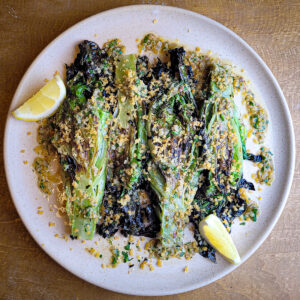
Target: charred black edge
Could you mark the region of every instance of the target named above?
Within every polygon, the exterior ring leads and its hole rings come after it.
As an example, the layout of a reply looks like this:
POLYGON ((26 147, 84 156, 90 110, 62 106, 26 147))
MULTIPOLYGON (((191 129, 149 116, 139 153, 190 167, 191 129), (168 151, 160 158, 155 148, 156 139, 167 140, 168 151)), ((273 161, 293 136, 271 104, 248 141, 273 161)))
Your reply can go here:
POLYGON ((238 185, 238 189, 242 187, 252 191, 256 191, 255 190, 254 184, 250 182, 243 178, 241 178, 238 185))
POLYGON ((246 159, 250 161, 257 162, 261 162, 263 159, 262 155, 256 155, 249 153, 247 153, 245 158, 243 159, 246 159))

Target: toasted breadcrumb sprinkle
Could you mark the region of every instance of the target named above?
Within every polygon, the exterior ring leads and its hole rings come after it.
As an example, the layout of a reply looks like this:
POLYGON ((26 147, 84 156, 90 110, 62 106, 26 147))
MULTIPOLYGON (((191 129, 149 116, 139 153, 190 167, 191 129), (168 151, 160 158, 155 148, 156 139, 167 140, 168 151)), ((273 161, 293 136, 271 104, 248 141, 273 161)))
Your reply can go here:
POLYGON ((147 265, 147 262, 145 261, 144 261, 140 264, 140 268, 143 270, 147 265))
POLYGON ((162 267, 163 263, 162 264, 162 260, 158 259, 157 261, 157 265, 158 267, 162 267))

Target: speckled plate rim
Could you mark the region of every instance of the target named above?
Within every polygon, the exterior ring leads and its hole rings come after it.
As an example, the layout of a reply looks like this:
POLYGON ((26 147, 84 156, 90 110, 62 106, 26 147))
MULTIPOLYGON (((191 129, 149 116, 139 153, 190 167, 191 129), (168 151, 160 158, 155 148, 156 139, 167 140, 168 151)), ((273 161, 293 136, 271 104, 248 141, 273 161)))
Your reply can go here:
MULTIPOLYGON (((50 43, 36 58, 26 72, 19 84, 12 101, 7 118, 6 123, 7 124, 17 94, 22 85, 26 76, 31 70, 35 61, 46 53, 49 48, 59 39, 68 34, 75 29, 79 28, 84 23, 94 18, 98 18, 104 15, 117 12, 124 12, 133 8, 137 8, 142 11, 155 9, 166 10, 171 14, 174 12, 179 13, 183 13, 187 15, 195 16, 226 32, 239 42, 241 46, 246 48, 254 57, 267 73, 271 82, 279 95, 283 109, 282 113, 287 120, 289 133, 290 150, 287 154, 289 157, 289 163, 287 167, 290 171, 286 180, 287 184, 284 189, 283 196, 278 207, 275 211, 272 221, 266 227, 264 231, 260 233, 260 237, 254 245, 244 254, 242 264, 253 254, 269 235, 277 222, 285 206, 292 183, 295 165, 295 138, 291 116, 283 93, 276 79, 266 64, 260 57, 243 39, 226 27, 219 23, 209 18, 191 11, 169 6, 149 5, 131 5, 117 8, 105 11, 85 19, 66 30, 50 43)), ((231 265, 212 279, 189 285, 182 288, 173 288, 162 291, 154 291, 150 293, 136 293, 135 291, 129 292, 125 294, 154 296, 163 295, 168 295, 186 292, 209 284, 223 277, 233 271, 238 266, 231 265)), ((7 167, 7 159, 9 151, 7 140, 8 138, 7 127, 6 125, 4 138, 4 162, 8 186, 17 211, 25 226, 35 241, 40 245, 40 242, 35 232, 30 226, 30 222, 26 222, 21 208, 16 204, 15 197, 17 197, 14 191, 13 179, 7 167)), ((110 285, 100 285, 92 278, 87 278, 74 269, 59 258, 46 248, 42 248, 49 256, 66 269, 82 279, 99 286, 117 292, 124 293, 124 291, 110 285)))

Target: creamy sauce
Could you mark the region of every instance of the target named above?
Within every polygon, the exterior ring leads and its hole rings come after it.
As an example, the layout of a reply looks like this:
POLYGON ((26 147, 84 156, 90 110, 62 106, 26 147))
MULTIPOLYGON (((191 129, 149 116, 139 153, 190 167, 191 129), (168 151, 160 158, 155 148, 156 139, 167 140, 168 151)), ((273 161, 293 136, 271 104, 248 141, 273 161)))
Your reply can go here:
POLYGON ((257 164, 258 169, 254 177, 257 183, 269 185, 270 186, 274 179, 274 170, 273 155, 271 151, 267 148, 265 147, 261 147, 260 150, 260 154, 262 157, 262 161, 258 163, 257 164))
POLYGON ((49 195, 51 194, 52 186, 51 182, 48 179, 48 170, 49 166, 46 160, 41 157, 36 157, 33 163, 33 166, 35 171, 37 175, 37 178, 38 186, 42 192, 49 195))
POLYGON ((49 145, 47 141, 47 136, 45 132, 45 128, 42 124, 38 129, 37 136, 37 140, 39 145, 34 148, 35 153, 38 155, 34 160, 33 165, 32 165, 37 176, 37 181, 39 189, 44 193, 51 196, 54 186, 54 184, 58 184, 61 180, 61 176, 59 168, 54 166, 57 159, 57 155, 49 149, 49 145))
POLYGON ((256 137, 259 144, 264 144, 265 138, 268 128, 269 121, 268 119, 268 115, 266 111, 258 101, 256 101, 254 93, 249 89, 245 80, 242 76, 236 76, 234 80, 234 86, 236 90, 241 91, 242 95, 242 102, 245 106, 247 111, 247 118, 251 127, 251 131, 256 137))
POLYGON ((175 257, 180 259, 182 257, 189 260, 190 259, 194 256, 194 254, 199 252, 199 249, 197 244, 196 241, 188 242, 183 245, 184 246, 170 248, 166 248, 162 247, 160 241, 156 239, 151 240, 145 244, 145 250, 149 252, 149 258, 154 257, 158 259, 167 260, 175 257))

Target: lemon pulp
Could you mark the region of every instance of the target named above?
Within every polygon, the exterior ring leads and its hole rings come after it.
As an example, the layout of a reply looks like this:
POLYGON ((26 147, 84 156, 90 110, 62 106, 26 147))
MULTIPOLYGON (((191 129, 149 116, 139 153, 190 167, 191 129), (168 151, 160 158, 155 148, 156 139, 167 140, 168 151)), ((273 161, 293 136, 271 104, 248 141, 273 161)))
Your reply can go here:
POLYGON ((208 243, 226 259, 230 262, 238 265, 241 261, 239 254, 230 235, 218 217, 212 214, 211 214, 200 222, 199 227, 200 232, 203 237, 208 243))
POLYGON ((43 87, 34 95, 16 110, 13 113, 15 118, 27 121, 31 121, 40 120, 44 118, 48 117, 54 113, 62 102, 66 95, 66 89, 64 84, 61 78, 57 75, 43 87))

